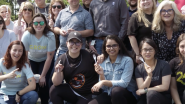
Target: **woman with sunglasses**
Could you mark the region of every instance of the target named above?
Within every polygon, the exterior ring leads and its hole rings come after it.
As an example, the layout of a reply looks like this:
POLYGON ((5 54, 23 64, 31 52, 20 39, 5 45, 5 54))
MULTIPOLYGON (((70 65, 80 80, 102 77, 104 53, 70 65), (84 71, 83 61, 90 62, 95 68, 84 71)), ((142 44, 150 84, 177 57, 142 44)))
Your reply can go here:
POLYGON ((0 14, 3 18, 5 22, 6 26, 7 29, 12 30, 13 30, 14 26, 13 20, 12 22, 11 19, 11 11, 12 13, 10 6, 8 5, 1 5, 0 8, 0 14))
POLYGON ((52 78, 53 84, 53 85, 50 89, 50 98, 53 104, 64 104, 64 100, 70 103, 75 104, 86 104, 91 100, 94 95, 91 91, 92 86, 98 82, 98 74, 95 72, 94 67, 94 60, 92 54, 83 49, 81 49, 82 47, 82 37, 80 33, 75 31, 69 33, 66 44, 68 49, 68 51, 60 56, 59 57, 56 62, 55 70, 52 78), (63 81, 64 79, 67 83, 62 83, 63 81))
POLYGON ((40 13, 38 13, 33 17, 31 23, 29 28, 28 26, 26 33, 25 31, 22 38, 22 42, 24 43, 28 56, 29 61, 31 65, 32 70, 34 74, 40 74, 39 84, 37 84, 37 86, 40 98, 41 98, 41 104, 46 104, 48 103, 49 95, 49 86, 48 81, 49 83, 49 77, 54 64, 52 60, 53 60, 54 52, 56 48, 55 39, 54 33, 52 32, 46 20, 44 15, 40 13))
POLYGON ((14 31, 17 36, 18 34, 18 40, 21 40, 22 36, 25 31, 28 26, 29 28, 33 15, 34 17, 34 9, 33 5, 29 2, 23 2, 22 1, 21 6, 19 11, 18 20, 17 19, 14 23, 14 31))
POLYGON ((155 13, 153 22, 152 27, 153 33, 152 31, 153 37, 153 39, 157 46, 159 50, 157 54, 157 58, 164 60, 168 62, 175 57, 176 57, 175 48, 176 50, 176 45, 175 45, 179 36, 182 34, 180 33, 185 33, 185 20, 183 19, 181 14, 177 8, 175 3, 172 1, 164 0, 166 1, 162 1, 158 7, 155 13))
MULTIPOLYGON (((53 30, 55 22, 56 19, 60 11, 65 8, 65 6, 62 0, 52 0, 50 4, 49 11, 50 14, 49 25, 51 28, 53 30)), ((58 49, 59 45, 60 41, 59 43, 59 35, 55 34, 56 40, 56 49, 58 49)))
POLYGON ((20 41, 13 41, 8 47, 8 48, 4 57, 0 59, 0 82, 2 82, 0 92, 0 104, 34 104, 36 103, 38 99, 38 95, 37 92, 33 91, 36 87, 34 76, 30 66, 27 62, 27 57, 25 48, 22 42, 20 41))
POLYGON ((6 26, 5 22, 2 16, 0 16, 0 58, 2 58, 5 54, 8 47, 11 42, 16 40, 16 36, 14 32, 10 30, 7 29, 6 26))
POLYGON ((185 33, 182 33, 179 37, 177 41, 176 48, 176 54, 179 56, 175 58, 170 61, 169 63, 171 67, 172 72, 171 81, 171 91, 172 97, 175 103, 176 104, 185 104, 185 85, 184 76, 183 78, 185 71, 185 53, 184 55, 185 51, 185 33))
POLYGON ((153 40, 146 38, 142 40, 139 46, 140 53, 145 62, 137 66, 135 70, 135 75, 138 88, 138 89, 136 92, 136 94, 140 96, 137 104, 172 104, 171 100, 172 101, 169 87, 170 83, 171 72, 169 64, 166 61, 158 59, 155 56, 157 52, 157 46, 153 40))
POLYGON ((89 104, 136 104, 137 101, 135 97, 136 86, 136 82, 132 79, 133 69, 134 71, 134 66, 132 58, 129 55, 121 40, 115 35, 108 35, 105 39, 103 44, 103 48, 102 50, 104 57, 105 60, 100 64, 96 63, 95 66, 95 70, 99 75, 99 79, 100 81, 93 86, 91 90, 93 92, 100 92, 98 91, 102 88, 104 91, 102 94, 98 95, 95 99, 88 103, 89 104))

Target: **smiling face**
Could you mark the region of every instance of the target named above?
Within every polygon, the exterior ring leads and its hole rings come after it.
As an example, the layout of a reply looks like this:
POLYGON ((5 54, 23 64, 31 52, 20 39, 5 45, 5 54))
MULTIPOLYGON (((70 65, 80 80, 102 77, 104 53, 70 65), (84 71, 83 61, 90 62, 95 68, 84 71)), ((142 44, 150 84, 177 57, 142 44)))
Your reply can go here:
POLYGON ((182 40, 179 44, 179 51, 181 55, 185 58, 185 40, 182 40))
POLYGON ((152 0, 140 0, 140 4, 139 4, 142 9, 145 10, 152 9, 154 5, 152 0))
POLYGON ((35 17, 33 21, 33 25, 34 30, 37 32, 43 32, 46 25, 46 24, 43 18, 41 17, 35 17), (39 24, 38 25, 36 25, 34 24, 35 22, 39 24), (41 23, 44 22, 44 25, 42 25, 39 23, 41 23))
POLYGON ((138 6, 137 5, 137 0, 128 0, 128 2, 129 6, 134 7, 138 6))
POLYGON ((7 9, 4 7, 3 6, 0 10, 0 15, 4 18, 2 19, 8 18, 6 19, 10 19, 10 14, 9 10, 7 14, 7 9))
POLYGON ((61 4, 59 2, 55 2, 52 6, 52 11, 55 16, 57 16, 62 9, 63 9, 61 4), (58 7, 57 8, 57 6, 58 6, 58 7), (55 8, 54 9, 54 7, 55 7, 55 8), (58 8, 59 7, 61 8, 58 8))
POLYGON ((142 45, 141 54, 142 56, 145 61, 154 59, 155 52, 154 48, 147 43, 145 43, 142 45))
POLYGON ((116 41, 112 39, 108 39, 106 43, 106 50, 107 54, 111 57, 117 57, 118 54, 120 49, 119 46, 119 45, 116 41))
POLYGON ((79 53, 81 48, 82 48, 82 44, 78 39, 72 38, 74 39, 71 39, 67 42, 66 43, 70 54, 78 54, 79 53))
POLYGON ((33 13, 32 15, 33 12, 31 8, 25 6, 23 9, 23 17, 32 17, 33 13), (30 10, 31 10, 31 11, 30 12, 30 10))
POLYGON ((12 60, 13 63, 17 63, 21 57, 23 53, 23 47, 20 45, 13 45, 10 51, 10 53, 12 60))
POLYGON ((169 3, 168 5, 166 5, 161 9, 161 13, 160 13, 162 21, 167 22, 173 22, 174 16, 174 12, 172 7, 169 3), (166 11, 167 11, 167 12, 166 13, 166 11))

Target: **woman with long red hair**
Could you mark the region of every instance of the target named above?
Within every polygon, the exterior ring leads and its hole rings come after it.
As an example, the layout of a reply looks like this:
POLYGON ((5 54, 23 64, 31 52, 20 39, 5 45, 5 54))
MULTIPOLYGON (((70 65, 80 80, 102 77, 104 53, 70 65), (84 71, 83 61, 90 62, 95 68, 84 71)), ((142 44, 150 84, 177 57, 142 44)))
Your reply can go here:
POLYGON ((36 87, 35 78, 34 80, 33 73, 30 66, 27 62, 27 57, 24 45, 23 44, 21 41, 13 41, 8 47, 8 48, 4 57, 0 59, 0 82, 3 82, 1 83, 0 96, 0 104, 18 104, 16 103, 23 104, 34 104, 37 102, 38 96, 37 92, 33 91, 36 87))

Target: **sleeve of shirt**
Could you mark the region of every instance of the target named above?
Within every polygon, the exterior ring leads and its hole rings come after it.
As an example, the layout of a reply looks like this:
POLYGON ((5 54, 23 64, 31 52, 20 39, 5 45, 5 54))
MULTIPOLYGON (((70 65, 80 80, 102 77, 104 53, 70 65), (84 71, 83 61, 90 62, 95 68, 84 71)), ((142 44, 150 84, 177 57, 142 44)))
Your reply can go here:
POLYGON ((48 34, 48 52, 51 52, 55 50, 56 48, 56 43, 55 36, 53 32, 48 32, 49 36, 48 34))
POLYGON ((139 16, 135 13, 133 14, 131 15, 133 16, 131 16, 128 24, 127 35, 131 35, 136 36, 139 28, 139 25, 137 21, 137 16, 139 16))
POLYGON ((163 61, 162 66, 163 64, 162 72, 162 76, 171 75, 172 74, 171 71, 170 66, 167 62, 163 61))
POLYGON ((54 27, 58 27, 61 28, 61 24, 59 23, 61 23, 61 19, 62 11, 60 11, 57 17, 55 22, 54 27))
POLYGON ((17 40, 16 35, 12 30, 10 33, 10 37, 11 39, 10 40, 11 42, 17 40))
POLYGON ((94 28, 93 21, 90 13, 88 12, 85 18, 85 26, 86 30, 93 30, 94 28))
POLYGON ((26 51, 30 50, 29 49, 29 39, 30 41, 29 36, 30 33, 27 31, 26 32, 25 31, 21 40, 23 43, 25 47, 26 51))
POLYGON ((126 37, 128 25, 129 18, 129 14, 127 6, 125 0, 120 0, 121 3, 119 4, 120 10, 120 16, 121 28, 118 36, 119 38, 124 40, 125 36, 126 37))
POLYGON ((28 79, 34 76, 30 66, 27 64, 26 63, 26 67, 24 66, 23 70, 27 78, 28 79))
POLYGON ((135 77, 138 78, 144 78, 142 76, 141 69, 141 65, 138 65, 135 69, 135 77))
POLYGON ((127 87, 130 82, 130 81, 132 77, 134 65, 132 59, 128 57, 124 57, 122 58, 127 58, 124 64, 124 62, 121 62, 122 68, 124 68, 122 73, 121 78, 120 80, 113 80, 111 81, 114 88, 114 86, 119 86, 125 88, 127 87))
POLYGON ((175 61, 177 60, 173 59, 169 62, 170 67, 172 72, 171 77, 176 77, 175 71, 174 67, 175 69, 175 61))

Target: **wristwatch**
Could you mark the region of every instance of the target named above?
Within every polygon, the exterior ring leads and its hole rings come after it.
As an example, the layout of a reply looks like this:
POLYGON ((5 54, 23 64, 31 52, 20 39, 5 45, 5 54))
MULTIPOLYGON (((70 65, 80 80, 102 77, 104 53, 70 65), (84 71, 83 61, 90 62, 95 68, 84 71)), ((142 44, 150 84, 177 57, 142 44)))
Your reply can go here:
POLYGON ((148 92, 148 88, 146 87, 144 89, 146 94, 148 92))
POLYGON ((16 93, 18 96, 22 96, 18 93, 20 92, 18 91, 16 93))

